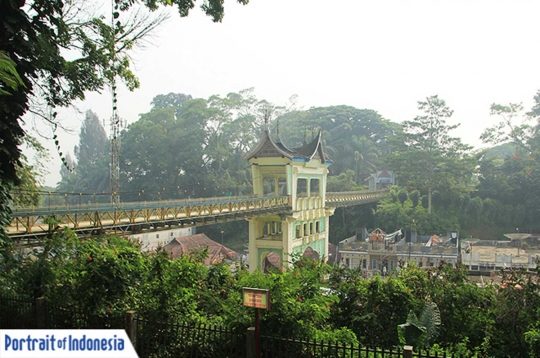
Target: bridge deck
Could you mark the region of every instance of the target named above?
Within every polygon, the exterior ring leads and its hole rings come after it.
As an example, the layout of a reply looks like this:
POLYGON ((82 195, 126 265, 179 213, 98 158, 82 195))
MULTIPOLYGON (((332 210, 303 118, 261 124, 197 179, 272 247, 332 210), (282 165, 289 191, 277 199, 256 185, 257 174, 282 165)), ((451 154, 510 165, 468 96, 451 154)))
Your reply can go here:
MULTIPOLYGON (((72 229, 83 235, 111 232, 138 232, 148 229, 163 229, 173 227, 191 226, 245 219, 259 215, 272 213, 279 214, 291 212, 291 197, 287 196, 253 197, 228 197, 201 198, 150 202, 143 201, 122 203, 117 207, 107 204, 77 205, 69 205, 51 208, 47 207, 15 208, 11 215, 11 222, 7 229, 8 235, 13 238, 23 238, 34 239, 44 235, 56 225, 72 229)), ((364 204, 376 202, 386 195, 387 191, 365 191, 334 193, 326 193, 326 207, 335 207, 364 204)))

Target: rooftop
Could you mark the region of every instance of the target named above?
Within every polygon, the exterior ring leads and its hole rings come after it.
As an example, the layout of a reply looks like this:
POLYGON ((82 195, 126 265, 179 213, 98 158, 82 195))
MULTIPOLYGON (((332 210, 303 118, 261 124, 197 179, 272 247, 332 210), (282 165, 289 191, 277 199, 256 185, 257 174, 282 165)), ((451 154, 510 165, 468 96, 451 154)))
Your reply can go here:
POLYGON ((208 248, 208 257, 204 262, 205 265, 209 265, 221 262, 224 260, 235 260, 240 257, 238 253, 210 239, 204 234, 197 234, 193 235, 187 236, 172 239, 168 244, 164 246, 164 250, 170 252, 172 258, 178 258, 195 250, 199 249, 203 250, 208 248))

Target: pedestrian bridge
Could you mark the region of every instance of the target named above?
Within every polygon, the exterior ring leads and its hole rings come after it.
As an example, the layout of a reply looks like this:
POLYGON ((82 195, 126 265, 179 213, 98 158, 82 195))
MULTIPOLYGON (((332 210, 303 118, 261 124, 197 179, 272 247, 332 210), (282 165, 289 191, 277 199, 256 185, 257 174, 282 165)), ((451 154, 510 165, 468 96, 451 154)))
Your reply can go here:
MULTIPOLYGON (((117 207, 107 204, 80 204, 51 207, 29 207, 13 209, 10 225, 6 228, 9 236, 14 239, 20 239, 21 244, 34 242, 38 238, 45 235, 56 227, 68 227, 82 236, 87 236, 110 233, 136 233, 152 230, 162 230, 179 227, 199 226, 223 222, 247 219, 263 215, 276 214, 290 214, 292 210, 291 196, 268 196, 260 197, 252 196, 234 196, 158 201, 121 202, 117 207)), ((329 208, 376 203, 388 194, 388 189, 347 192, 327 192, 325 197, 315 196, 297 196, 295 207, 305 210, 323 206, 329 208)))

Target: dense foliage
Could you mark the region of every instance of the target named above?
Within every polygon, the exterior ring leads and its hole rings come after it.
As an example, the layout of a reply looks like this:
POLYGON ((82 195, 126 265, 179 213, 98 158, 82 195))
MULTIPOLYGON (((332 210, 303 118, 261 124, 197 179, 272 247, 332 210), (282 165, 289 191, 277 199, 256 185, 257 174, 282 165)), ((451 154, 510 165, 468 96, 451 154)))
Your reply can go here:
MULTIPOLYGON (((134 4, 139 3, 152 11, 163 5, 175 6, 181 16, 186 16, 195 5, 193 1, 174 0, 160 1, 115 0, 107 17, 103 14, 88 15, 94 12, 85 1, 69 0, 8 0, 0 2, 0 99, 0 144, 2 152, 0 159, 0 251, 6 252, 11 249, 3 228, 8 224, 11 200, 10 190, 23 179, 24 162, 21 158, 21 147, 25 134, 22 126, 23 116, 30 112, 50 123, 55 132, 59 124, 56 120, 55 108, 68 106, 77 99, 84 99, 86 91, 100 91, 108 84, 115 93, 117 80, 122 80, 131 91, 139 86, 139 81, 130 68, 130 58, 127 53, 158 26, 166 17, 165 15, 150 16, 138 11, 125 16, 134 4)), ((221 21, 224 14, 224 0, 211 0, 200 5, 204 12, 215 21, 221 21)), ((53 137, 63 163, 68 163, 61 150, 56 133, 53 137)), ((247 4, 249 0, 238 0, 242 4, 247 4)))
POLYGON ((436 96, 428 98, 426 102, 419 102, 419 107, 425 114, 405 123, 403 133, 398 133, 393 143, 394 151, 387 159, 388 165, 398 173, 400 187, 394 189, 375 214, 375 226, 382 226, 388 231, 404 228, 416 228, 422 234, 428 235, 444 233, 449 230, 458 230, 465 234, 481 238, 503 238, 502 234, 516 231, 536 231, 540 228, 538 218, 538 203, 540 160, 539 133, 540 94, 536 94, 532 111, 521 116, 522 106, 514 104, 506 106, 493 104, 492 114, 503 119, 492 128, 488 128, 481 137, 485 142, 497 146, 473 154, 456 138, 451 138, 448 132, 456 125, 447 125, 445 121, 452 113, 443 101, 436 96))
MULTIPOLYGON (((536 159, 538 141, 536 127, 528 125, 516 135, 516 124, 511 124, 515 132, 504 137, 498 124, 500 139, 514 141, 484 151, 473 152, 457 138, 451 137, 451 132, 457 125, 446 124, 453 112, 442 99, 434 95, 419 103, 421 115, 401 125, 386 120, 374 111, 345 106, 320 107, 301 110, 295 108, 294 96, 287 107, 279 107, 256 97, 252 88, 223 96, 216 95, 203 99, 177 93, 156 96, 152 102, 153 108, 123 130, 121 138, 121 201, 170 200, 180 198, 237 195, 249 195, 252 191, 250 170, 244 155, 257 143, 267 117, 272 135, 291 147, 297 147, 310 140, 318 129, 322 129, 326 150, 332 158, 326 191, 346 191, 367 189, 367 176, 376 170, 394 170, 399 184, 379 206, 338 208, 330 223, 330 241, 336 242, 354 234, 356 228, 415 229, 426 235, 454 230, 481 238, 502 238, 503 232, 513 232, 515 228, 532 229, 538 228, 536 190, 539 167, 536 159)), ((62 179, 52 196, 48 194, 47 203, 101 202, 110 200, 108 164, 110 160, 104 131, 98 118, 89 111, 82 127, 79 144, 75 148, 76 160, 66 157, 73 172, 62 168, 62 179)), ((227 242, 237 242, 239 248, 247 237, 246 225, 242 221, 201 229, 217 238, 223 230, 227 242)), ((516 107, 494 106, 494 115, 504 114, 504 110, 513 111, 511 119, 516 120, 516 107)), ((538 103, 526 117, 536 120, 538 103)), ((489 143, 496 143, 494 131, 490 131, 489 143)))
MULTIPOLYGON (((77 1, 1 1, 0 6, 0 142, 3 155, 0 159, 0 291, 72 305, 101 317, 135 308, 142 316, 163 321, 218 323, 242 330, 253 324, 253 313, 241 305, 241 287, 270 288, 274 303, 272 311, 262 313, 263 330, 279 335, 391 348, 404 343, 397 327, 424 311, 427 303, 441 312, 440 336, 428 341, 433 351, 450 351, 478 357, 535 356, 540 334, 538 278, 511 272, 501 286, 489 284, 482 288, 467 281, 464 268, 444 265, 426 270, 410 267, 387 278, 366 279, 361 272, 299 258, 289 270, 250 274, 241 267, 233 274, 223 265, 206 267, 200 262, 205 252, 194 253, 172 261, 164 251, 142 254, 139 245, 113 236, 81 241, 71 231, 52 231, 38 251, 14 253, 3 231, 12 205, 38 205, 39 161, 32 166, 20 152, 24 141, 43 153, 41 147, 21 130, 22 115, 31 111, 57 127, 54 109, 84 98, 85 91, 98 91, 120 79, 132 90, 140 84, 130 69, 126 51, 160 23, 161 19, 124 23, 121 15, 138 1, 115 1, 112 27, 101 18, 80 18, 77 1), (42 98, 47 109, 31 107, 31 98, 42 98), (66 52, 75 59, 64 58, 66 52)), ((461 229, 482 237, 497 237, 498 230, 539 229, 538 206, 540 199, 540 91, 531 110, 523 116, 521 104, 493 105, 491 111, 500 121, 481 136, 485 143, 498 146, 475 154, 450 133, 456 126, 445 123, 453 111, 436 95, 418 103, 422 114, 399 125, 381 117, 376 111, 343 105, 300 110, 293 106, 280 107, 258 99, 252 89, 204 99, 176 93, 155 96, 151 110, 122 132, 121 173, 122 200, 157 200, 251 193, 251 177, 244 155, 256 144, 266 119, 272 132, 291 147, 299 147, 322 128, 327 151, 333 159, 328 186, 329 191, 365 190, 365 178, 377 169, 395 170, 399 183, 379 206, 339 208, 331 219, 330 239, 335 242, 353 234, 356 227, 383 227, 386 231, 415 227, 422 235, 461 229)), ((48 205, 108 201, 109 165, 108 141, 98 116, 88 111, 75 152, 75 160, 59 152, 65 165, 57 191, 61 197, 47 196, 48 205)), ((202 229, 214 231, 243 241, 247 232, 244 221, 202 229)), ((162 5, 174 5, 184 17, 194 6, 194 1, 143 1, 151 11, 162 5)), ((202 8, 215 22, 223 18, 223 0, 204 1, 202 8)))
MULTIPOLYGON (((137 122, 130 124, 121 134, 121 201, 157 201, 193 197, 248 195, 252 192, 250 167, 244 156, 259 140, 266 118, 273 136, 280 136, 287 145, 293 147, 301 146, 304 140, 310 140, 317 129, 322 128, 327 151, 336 158, 330 168, 333 174, 328 181, 328 191, 347 191, 367 188, 365 179, 373 169, 380 168, 384 152, 387 148, 386 139, 396 125, 384 119, 374 111, 344 106, 313 108, 307 111, 294 110, 294 96, 288 108, 276 106, 255 96, 253 88, 223 96, 214 95, 207 99, 197 98, 185 94, 171 93, 154 97, 150 112, 142 114, 137 122)), ((74 171, 62 170, 62 179, 52 196, 46 198, 47 203, 66 202, 72 204, 105 201, 109 200, 108 175, 109 152, 104 144, 105 136, 100 121, 93 113, 88 112, 75 151, 77 160, 67 159, 74 171)), ((372 208, 340 208, 330 226, 334 240, 352 234, 357 226, 372 227, 372 208)), ((245 223, 237 222, 215 228, 203 227, 203 231, 218 237, 223 230, 227 240, 242 241, 248 237, 245 223)))
POLYGON ((44 297, 58 305, 74 305, 98 319, 135 309, 140 316, 153 321, 218 324, 242 331, 253 324, 253 310, 242 305, 241 287, 254 287, 270 289, 272 297, 272 310, 261 312, 262 331, 289 338, 297 337, 376 347, 395 347, 404 344, 403 336, 399 334, 398 325, 406 323, 411 312, 420 317, 427 303, 440 312, 439 335, 432 337, 428 344, 434 352, 458 352, 467 357, 534 357, 539 318, 539 289, 537 276, 505 272, 501 285, 488 283, 483 287, 468 281, 464 266, 452 267, 443 263, 439 267, 421 269, 411 266, 382 279, 378 276, 367 280, 360 271, 339 267, 332 267, 304 258, 297 259, 291 268, 265 274, 258 272, 251 274, 238 265, 235 273, 223 264, 206 267, 201 263, 206 251, 193 252, 173 260, 163 251, 141 254, 139 243, 112 236, 81 241, 68 231, 57 231, 48 238, 42 249, 19 255, 9 264, 4 262, 0 277, 0 294, 10 293, 29 298, 44 297))

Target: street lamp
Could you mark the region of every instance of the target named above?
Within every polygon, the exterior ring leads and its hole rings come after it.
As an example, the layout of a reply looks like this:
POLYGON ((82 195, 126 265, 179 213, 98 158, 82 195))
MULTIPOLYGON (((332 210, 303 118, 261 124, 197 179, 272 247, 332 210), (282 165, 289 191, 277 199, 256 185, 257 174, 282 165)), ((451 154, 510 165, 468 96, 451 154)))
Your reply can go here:
POLYGON ((222 247, 224 243, 223 238, 224 232, 222 229, 221 234, 221 241, 222 247))

